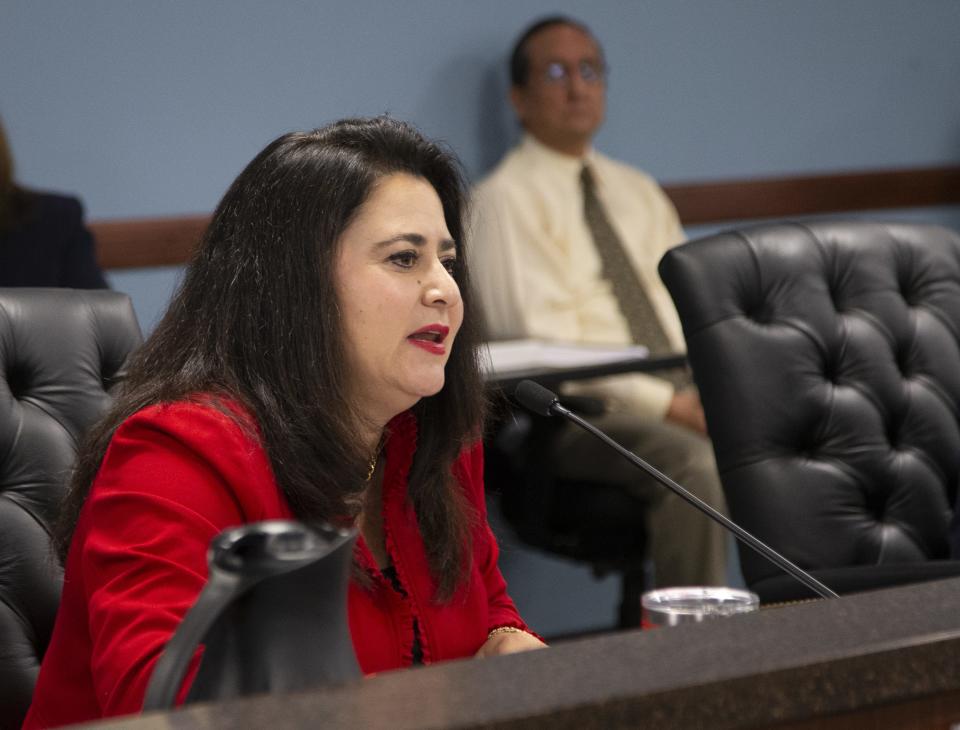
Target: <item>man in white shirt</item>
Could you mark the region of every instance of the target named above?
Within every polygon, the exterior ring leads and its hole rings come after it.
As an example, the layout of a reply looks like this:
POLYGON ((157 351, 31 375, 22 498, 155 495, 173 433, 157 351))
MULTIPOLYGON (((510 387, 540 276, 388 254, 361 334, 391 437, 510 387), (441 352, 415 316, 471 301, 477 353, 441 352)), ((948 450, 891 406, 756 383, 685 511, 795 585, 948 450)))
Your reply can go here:
MULTIPOLYGON (((676 212, 657 184, 644 173, 596 152, 590 142, 604 119, 606 68, 602 50, 586 26, 566 17, 552 17, 532 25, 518 40, 511 59, 511 103, 525 131, 523 139, 478 186, 475 195, 472 247, 474 272, 492 339, 540 338, 589 343, 645 344, 654 352, 684 350, 682 330, 671 300, 655 269, 664 252, 684 238, 676 212)), ((609 413, 594 421, 620 441, 719 510, 726 508, 697 391, 681 380, 637 373, 566 384, 564 392, 602 397, 609 413)), ((554 469, 565 477, 598 479, 639 488, 649 502, 650 545, 657 586, 724 584, 726 540, 723 530, 675 495, 644 477, 626 461, 613 456, 591 436, 569 428, 557 442, 554 469)))

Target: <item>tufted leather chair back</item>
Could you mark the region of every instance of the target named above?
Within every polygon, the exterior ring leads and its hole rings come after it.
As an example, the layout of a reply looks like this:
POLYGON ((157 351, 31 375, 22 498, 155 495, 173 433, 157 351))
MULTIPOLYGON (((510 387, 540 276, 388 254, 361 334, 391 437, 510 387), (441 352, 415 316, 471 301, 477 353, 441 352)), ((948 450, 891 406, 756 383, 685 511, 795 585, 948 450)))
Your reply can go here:
MULTIPOLYGON (((775 223, 716 235, 679 246, 661 260, 660 273, 676 303, 687 340, 689 358, 701 396, 732 518, 805 569, 825 571, 823 580, 837 591, 887 583, 958 574, 958 563, 926 563, 949 557, 948 530, 960 466, 960 235, 941 227, 860 222, 823 222, 804 225, 775 223)), ((778 569, 750 550, 740 547, 745 581, 755 589, 784 584, 778 569)))
POLYGON ((78 440, 110 404, 110 387, 116 382, 128 354, 140 343, 141 335, 129 297, 113 291, 16 288, 0 290, 0 728, 18 728, 29 704, 38 670, 52 630, 60 596, 62 576, 48 538, 77 452, 78 440))

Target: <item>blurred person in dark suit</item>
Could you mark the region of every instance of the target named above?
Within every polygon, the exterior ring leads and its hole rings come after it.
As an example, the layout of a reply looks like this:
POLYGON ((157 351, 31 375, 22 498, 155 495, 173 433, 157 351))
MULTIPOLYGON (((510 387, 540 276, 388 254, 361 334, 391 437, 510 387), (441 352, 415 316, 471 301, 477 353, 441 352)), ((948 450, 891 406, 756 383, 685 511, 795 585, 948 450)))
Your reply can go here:
POLYGON ((92 289, 109 287, 96 260, 93 238, 84 223, 82 206, 78 198, 25 189, 15 182, 13 157, 3 127, 0 123, 0 286, 62 287, 92 289))

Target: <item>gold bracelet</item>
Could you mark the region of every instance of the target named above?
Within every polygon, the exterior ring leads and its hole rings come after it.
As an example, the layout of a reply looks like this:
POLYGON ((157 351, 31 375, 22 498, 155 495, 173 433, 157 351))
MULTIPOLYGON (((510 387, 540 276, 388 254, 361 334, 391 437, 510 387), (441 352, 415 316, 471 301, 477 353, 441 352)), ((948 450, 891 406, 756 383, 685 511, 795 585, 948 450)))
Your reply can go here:
POLYGON ((513 633, 528 633, 523 630, 519 628, 512 626, 501 626, 496 628, 495 628, 488 633, 488 640, 498 634, 513 633))

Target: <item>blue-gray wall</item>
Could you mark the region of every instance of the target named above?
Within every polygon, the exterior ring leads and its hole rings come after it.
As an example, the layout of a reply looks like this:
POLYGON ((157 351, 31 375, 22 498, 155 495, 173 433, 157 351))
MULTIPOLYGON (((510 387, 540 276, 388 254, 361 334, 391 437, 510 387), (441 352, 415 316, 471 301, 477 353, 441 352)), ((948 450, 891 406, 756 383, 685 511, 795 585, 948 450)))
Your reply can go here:
MULTIPOLYGON (((601 148, 670 181, 896 166, 932 165, 960 161, 960 42, 960 4, 954 0, 697 0, 546 2, 539 0, 355 0, 348 2, 221 0, 84 0, 14 0, 5 4, 0 30, 0 105, 24 183, 80 193, 92 218, 151 216, 210 211, 236 173, 266 142, 284 131, 314 126, 347 115, 394 114, 449 142, 460 153, 471 176, 478 176, 495 161, 517 133, 504 102, 504 58, 517 31, 534 17, 559 10, 587 19, 605 45, 611 68, 610 117, 597 142, 601 148)), ((131 292, 146 329, 153 324, 177 278, 175 270, 112 273, 114 286, 131 292)))
MULTIPOLYGON (((609 118, 597 145, 669 182, 853 169, 960 163, 960 3, 955 0, 599 0, 549 3, 538 0, 352 0, 348 2, 221 0, 8 0, 0 20, 0 110, 15 151, 21 180, 30 185, 73 192, 83 197, 91 219, 209 212, 234 176, 265 143, 284 131, 315 126, 342 116, 392 113, 451 143, 475 178, 495 161, 517 133, 505 105, 504 58, 517 31, 535 17, 559 10, 587 19, 605 45, 610 66, 609 118)), ((570 603, 570 594, 544 572, 514 582, 547 633, 582 628, 584 620, 550 608, 570 603)), ((131 293, 147 330, 165 304, 179 269, 111 272, 113 286, 131 293)), ((612 618, 612 583, 580 600, 594 608, 592 623, 602 625, 612 618)), ((956 209, 903 214, 959 223, 956 209)))
MULTIPOLYGON (((458 151, 472 177, 488 169, 517 134, 505 102, 504 60, 516 32, 534 17, 559 10, 587 19, 605 45, 611 69, 609 119, 597 142, 603 150, 643 167, 664 182, 879 167, 943 164, 960 160, 960 4, 954 0, 690 0, 558 2, 535 0, 354 0, 347 2, 220 0, 84 0, 16 0, 6 3, 0 28, 0 106, 24 183, 80 193, 92 219, 209 212, 236 173, 266 142, 284 131, 314 126, 347 115, 389 113, 413 121, 431 135, 445 139, 458 151)), ((146 328, 150 328, 175 282, 176 270, 113 273, 114 286, 131 292, 146 328)))
POLYGON ((611 67, 610 118, 599 139, 600 146, 668 181, 883 166, 936 164, 960 159, 960 42, 960 4, 952 0, 698 0, 557 2, 507 0, 354 0, 350 2, 146 0, 15 0, 6 3, 0 28, 0 105, 26 182, 79 191, 94 218, 209 211, 230 180, 260 147, 280 133, 349 115, 388 112, 413 121, 458 149, 471 173, 479 173, 497 158, 514 129, 504 108, 502 62, 516 31, 532 18, 557 8, 588 19, 605 45, 611 67))

